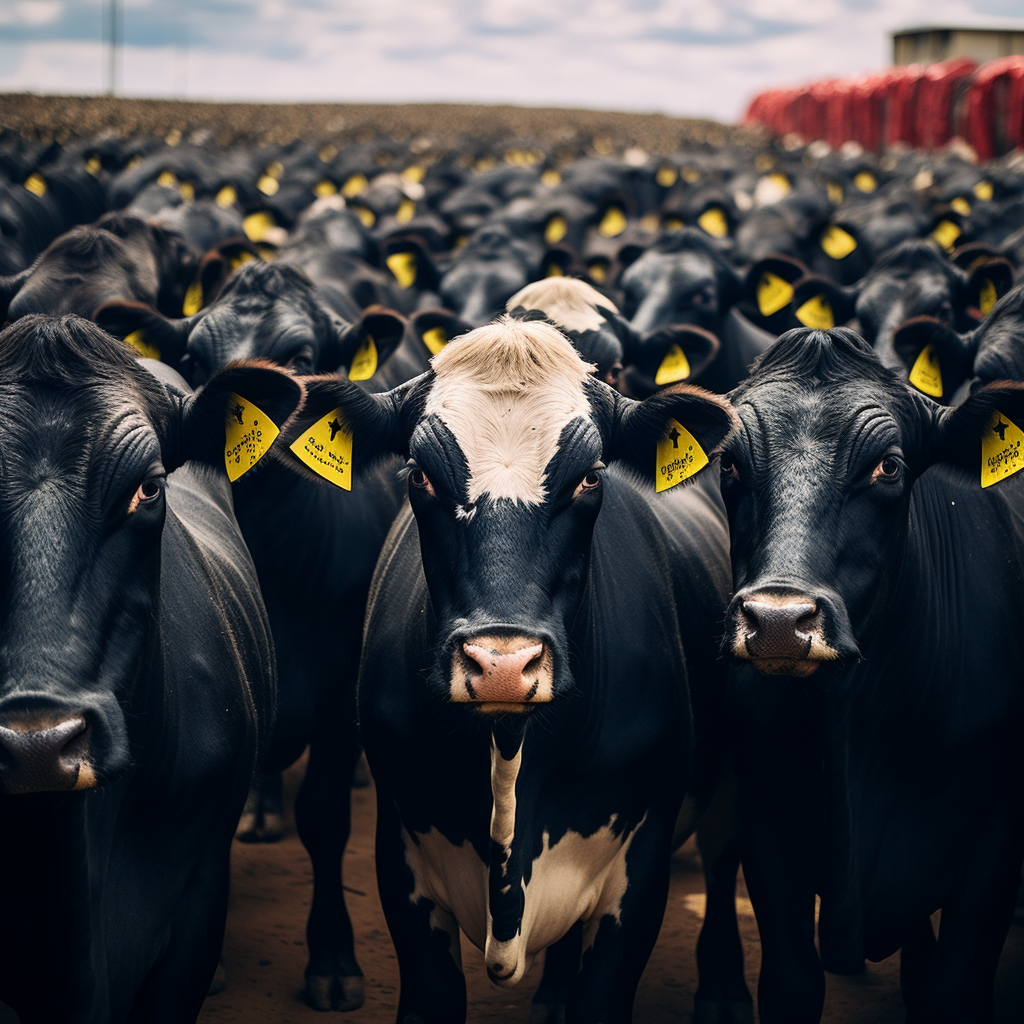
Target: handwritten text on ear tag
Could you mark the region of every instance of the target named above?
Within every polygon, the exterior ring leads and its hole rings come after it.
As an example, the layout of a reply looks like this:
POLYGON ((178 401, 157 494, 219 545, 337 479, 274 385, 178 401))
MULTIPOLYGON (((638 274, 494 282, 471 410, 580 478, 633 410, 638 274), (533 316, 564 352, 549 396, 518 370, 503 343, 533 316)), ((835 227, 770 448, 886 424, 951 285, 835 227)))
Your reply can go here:
POLYGON ((345 490, 351 490, 352 476, 352 434, 345 427, 340 408, 336 408, 308 428, 290 447, 293 454, 303 463, 323 478, 345 490))
POLYGON ((982 436, 982 452, 981 487, 988 487, 1016 473, 1024 467, 1024 431, 997 410, 993 412, 982 436))
POLYGON ((256 406, 233 392, 228 399, 226 417, 225 463, 229 481, 234 482, 253 467, 268 451, 280 431, 271 418, 256 406))
POLYGON ((943 393, 943 385, 939 361, 932 344, 928 344, 919 354, 909 374, 909 382, 920 391, 932 397, 941 398, 943 393))
POLYGON ((378 353, 372 336, 367 335, 365 340, 356 352, 349 373, 349 377, 352 381, 369 379, 376 372, 378 364, 378 353))
POLYGON ((668 429, 664 438, 658 442, 656 460, 656 491, 661 492, 677 485, 696 473, 709 463, 708 457, 694 437, 675 419, 669 418, 668 429))

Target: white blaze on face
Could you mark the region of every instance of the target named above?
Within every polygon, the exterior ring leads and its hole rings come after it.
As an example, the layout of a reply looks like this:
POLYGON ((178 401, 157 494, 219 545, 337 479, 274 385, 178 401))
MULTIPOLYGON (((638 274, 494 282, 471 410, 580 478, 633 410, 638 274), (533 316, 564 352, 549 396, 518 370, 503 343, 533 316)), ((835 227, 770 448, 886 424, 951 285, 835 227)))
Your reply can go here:
POLYGON ((508 301, 506 308, 510 311, 520 306, 526 309, 541 310, 552 322, 565 329, 580 332, 600 329, 606 322, 598 307, 603 307, 614 313, 619 312, 613 303, 586 282, 574 278, 556 277, 541 280, 527 285, 508 301))
POLYGON ((557 450, 561 431, 574 419, 591 415, 583 384, 593 368, 581 359, 567 339, 548 323, 515 321, 505 316, 448 344, 431 362, 436 376, 425 406, 425 415, 437 415, 451 431, 467 460, 469 471, 468 502, 476 502, 483 494, 529 504, 542 504, 547 497, 544 485, 545 468, 557 450))

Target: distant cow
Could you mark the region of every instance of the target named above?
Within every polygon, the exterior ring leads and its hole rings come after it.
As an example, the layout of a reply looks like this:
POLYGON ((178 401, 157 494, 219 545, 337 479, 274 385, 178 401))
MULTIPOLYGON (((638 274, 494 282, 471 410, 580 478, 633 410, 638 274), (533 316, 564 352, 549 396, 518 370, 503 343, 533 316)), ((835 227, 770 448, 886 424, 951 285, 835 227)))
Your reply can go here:
POLYGON ((1021 480, 1024 386, 1004 383, 982 387, 956 408, 941 408, 900 380, 854 332, 842 329, 787 332, 762 358, 749 379, 731 395, 742 424, 722 446, 721 473, 731 527, 734 588, 723 645, 737 662, 730 684, 737 729, 744 871, 761 936, 760 1019, 767 1024, 815 1024, 821 1017, 825 989, 822 968, 850 972, 902 950, 901 981, 909 1022, 992 1021, 992 981, 1016 900, 1024 842, 1024 771, 1021 619, 1024 614, 1024 495, 1021 480), (814 939, 815 892, 820 895, 819 958, 814 939), (937 940, 928 917, 943 910, 937 940))
MULTIPOLYGON (((626 1021, 664 910, 675 821, 683 795, 695 793, 693 705, 703 710, 722 692, 714 641, 716 611, 724 606, 727 538, 717 492, 698 484, 657 496, 635 481, 638 473, 664 490, 696 472, 731 424, 727 403, 694 389, 674 388, 639 404, 596 381, 569 342, 547 323, 505 318, 450 343, 434 360, 431 372, 389 393, 370 395, 345 380, 307 378, 310 400, 292 433, 300 440, 334 417, 342 422, 356 488, 379 460, 397 453, 408 458, 409 507, 400 515, 381 556, 370 599, 359 688, 360 726, 378 792, 377 879, 401 969, 400 1022, 464 1020, 467 998, 460 968, 459 929, 483 952, 489 976, 500 986, 516 984, 543 948, 569 969, 558 985, 547 975, 537 996, 538 1014, 581 1021, 626 1021)), ((739 969, 732 990, 709 981, 698 997, 717 1013, 749 1001, 739 969)), ((713 743, 698 720, 697 745, 713 743)))
POLYGON ((255 574, 234 518, 225 461, 245 470, 260 457, 301 397, 296 381, 276 369, 255 365, 232 367, 194 394, 160 367, 166 385, 133 360, 129 350, 84 320, 30 316, 0 333, 0 563, 5 583, 0 625, 0 796, 5 831, 0 860, 6 921, 0 945, 0 997, 26 1022, 185 1022, 195 1020, 216 966, 226 914, 229 846, 261 743, 267 740, 274 707, 273 649, 255 574), (234 405, 243 406, 243 426, 224 426, 234 405))

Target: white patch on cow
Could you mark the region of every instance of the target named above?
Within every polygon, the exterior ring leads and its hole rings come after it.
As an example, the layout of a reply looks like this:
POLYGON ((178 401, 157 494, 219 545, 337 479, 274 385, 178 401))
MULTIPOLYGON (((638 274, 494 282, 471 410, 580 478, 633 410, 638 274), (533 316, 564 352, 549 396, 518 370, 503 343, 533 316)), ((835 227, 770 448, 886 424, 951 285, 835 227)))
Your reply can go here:
POLYGON ((476 514, 477 507, 474 505, 468 507, 464 505, 459 505, 455 507, 455 519, 461 521, 468 523, 472 521, 476 514))
POLYGON ((504 317, 450 342, 431 362, 436 376, 425 407, 425 415, 437 415, 452 432, 467 461, 469 470, 468 503, 474 503, 484 494, 537 506, 545 501, 544 470, 557 450, 561 431, 574 419, 591 415, 583 384, 593 368, 582 360, 568 340, 553 327, 543 322, 523 322, 504 317))
POLYGON ((507 760, 503 757, 492 736, 491 749, 491 783, 493 802, 490 832, 491 839, 501 847, 506 856, 510 853, 515 830, 516 795, 515 788, 522 757, 522 744, 511 759, 507 760))
POLYGON ((528 284, 509 300, 506 307, 510 311, 520 306, 541 311, 560 328, 581 332, 600 329, 606 322, 598 307, 604 307, 614 313, 619 311, 612 302, 587 283, 577 279, 562 277, 552 277, 528 284))

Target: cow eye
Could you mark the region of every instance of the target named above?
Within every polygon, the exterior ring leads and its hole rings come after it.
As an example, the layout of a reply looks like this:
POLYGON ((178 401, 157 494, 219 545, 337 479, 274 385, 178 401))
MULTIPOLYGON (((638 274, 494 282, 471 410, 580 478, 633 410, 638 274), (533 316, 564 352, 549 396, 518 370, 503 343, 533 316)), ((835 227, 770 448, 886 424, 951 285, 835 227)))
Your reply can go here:
POLYGON ((412 486, 420 490, 425 490, 429 495, 434 496, 435 494, 434 488, 423 470, 418 467, 414 467, 410 470, 409 479, 412 486))
POLYGON ((576 488, 573 495, 574 499, 582 494, 595 491, 600 485, 601 478, 596 468, 592 468, 579 483, 576 488))
POLYGON ((898 480, 902 475, 903 466, 901 462, 897 457, 891 455, 885 457, 876 467, 872 474, 871 482, 882 480, 890 482, 898 480))
POLYGON ((161 495, 163 478, 155 478, 146 479, 138 488, 133 496, 128 509, 128 514, 132 514, 142 505, 151 504, 161 495))

